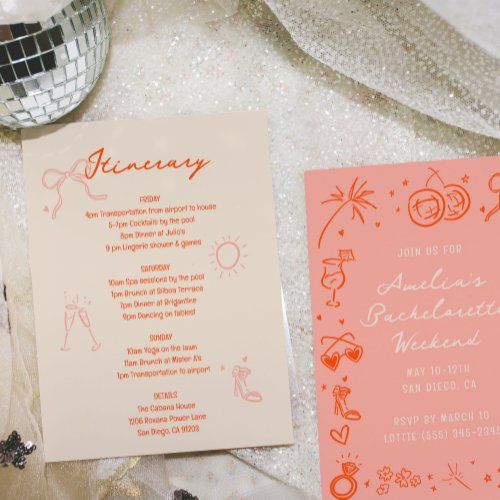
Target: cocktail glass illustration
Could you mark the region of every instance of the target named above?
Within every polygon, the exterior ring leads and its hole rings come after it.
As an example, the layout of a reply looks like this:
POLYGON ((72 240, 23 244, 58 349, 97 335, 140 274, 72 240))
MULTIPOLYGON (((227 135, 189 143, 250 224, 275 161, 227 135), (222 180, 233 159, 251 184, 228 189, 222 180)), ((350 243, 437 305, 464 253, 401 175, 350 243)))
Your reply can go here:
POLYGON ((325 288, 331 290, 331 298, 326 303, 327 306, 338 308, 340 305, 340 301, 336 298, 338 290, 344 286, 346 278, 343 268, 344 263, 355 260, 353 252, 351 249, 338 251, 338 257, 327 258, 322 261, 323 267, 323 272, 321 280, 321 285, 325 288))

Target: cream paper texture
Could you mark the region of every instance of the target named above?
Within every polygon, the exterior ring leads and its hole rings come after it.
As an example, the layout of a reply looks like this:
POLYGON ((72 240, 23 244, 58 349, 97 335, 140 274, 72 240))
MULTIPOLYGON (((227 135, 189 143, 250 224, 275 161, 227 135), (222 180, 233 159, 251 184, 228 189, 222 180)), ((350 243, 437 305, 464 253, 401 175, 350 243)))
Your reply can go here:
MULTIPOLYGON (((379 31, 363 33, 367 44, 352 39, 350 68, 368 76, 362 84, 316 59, 299 47, 280 19, 296 18, 296 4, 269 2, 279 18, 261 1, 240 1, 236 11, 233 4, 172 2, 167 9, 164 1, 106 1, 114 33, 106 69, 91 97, 64 121, 80 121, 252 109, 266 109, 270 120, 270 146, 277 217, 278 242, 284 294, 290 326, 297 385, 293 400, 295 446, 288 448, 238 450, 236 454, 256 468, 248 468, 224 453, 92 461, 45 465, 39 453, 30 455, 26 471, 1 470, 3 490, 15 498, 103 498, 166 498, 171 487, 183 487, 203 498, 239 498, 262 485, 283 482, 297 486, 304 495, 320 496, 311 339, 303 183, 303 171, 315 168, 494 155, 500 154, 497 125, 463 99, 446 98, 440 77, 429 71, 425 80, 406 89, 405 79, 399 86, 409 100, 408 106, 375 84, 382 70, 396 92, 400 77, 399 60, 385 44, 384 58, 372 65, 364 56, 364 49, 376 50, 379 31), (436 111, 459 116, 462 121, 441 122, 434 118, 436 111), (433 97, 434 88, 441 89, 438 102, 433 97), (420 113, 410 101, 420 102, 420 113)), ((5 377, 0 393, 1 437, 16 428, 25 439, 41 443, 40 415, 30 278, 27 256, 26 214, 19 132, 0 131, 0 253, 7 290, 10 330, 1 352, 0 367, 5 377)), ((464 6, 464 2, 443 2, 440 8, 443 50, 459 52, 456 57, 441 62, 448 72, 458 71, 457 84, 480 89, 498 80, 496 57, 483 73, 468 73, 468 68, 470 44, 488 53, 488 62, 495 55, 491 49, 498 45, 500 9, 494 0, 483 0, 464 6)), ((317 37, 306 28, 313 15, 318 19, 328 18, 335 3, 325 0, 303 15, 303 38, 317 37)), ((372 24, 368 10, 343 17, 353 28, 372 24)), ((428 17, 415 18, 423 34, 435 18, 435 11, 427 11, 428 17)), ((415 33, 413 25, 397 24, 402 37, 415 33)), ((491 116, 500 112, 497 103, 491 116)))

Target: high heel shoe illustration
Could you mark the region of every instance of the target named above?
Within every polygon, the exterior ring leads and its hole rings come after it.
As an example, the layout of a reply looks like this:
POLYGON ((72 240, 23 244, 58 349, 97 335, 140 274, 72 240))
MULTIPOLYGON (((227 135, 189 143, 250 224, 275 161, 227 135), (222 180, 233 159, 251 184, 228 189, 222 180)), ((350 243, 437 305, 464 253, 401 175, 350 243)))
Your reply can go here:
POLYGON ((234 379, 234 396, 236 397, 239 395, 244 400, 248 402, 261 402, 263 398, 259 391, 250 391, 247 386, 246 380, 251 371, 249 368, 236 365, 232 371, 232 375, 234 379))
POLYGON ((341 414, 342 417, 347 420, 356 421, 361 419, 361 415, 359 411, 350 409, 347 407, 346 398, 350 394, 351 390, 350 388, 343 386, 336 385, 333 390, 333 395, 335 398, 334 409, 335 415, 341 414))

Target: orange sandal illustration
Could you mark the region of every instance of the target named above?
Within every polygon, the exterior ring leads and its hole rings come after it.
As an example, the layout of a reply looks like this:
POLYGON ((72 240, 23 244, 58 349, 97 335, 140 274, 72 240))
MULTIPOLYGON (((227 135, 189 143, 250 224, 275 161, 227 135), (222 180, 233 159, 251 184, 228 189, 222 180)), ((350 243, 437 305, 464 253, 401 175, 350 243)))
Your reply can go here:
POLYGON ((333 390, 333 395, 335 399, 334 407, 334 411, 335 415, 340 414, 344 419, 352 421, 356 421, 361 419, 361 415, 359 411, 349 408, 346 401, 347 397, 351 392, 351 389, 348 387, 336 385, 333 390))

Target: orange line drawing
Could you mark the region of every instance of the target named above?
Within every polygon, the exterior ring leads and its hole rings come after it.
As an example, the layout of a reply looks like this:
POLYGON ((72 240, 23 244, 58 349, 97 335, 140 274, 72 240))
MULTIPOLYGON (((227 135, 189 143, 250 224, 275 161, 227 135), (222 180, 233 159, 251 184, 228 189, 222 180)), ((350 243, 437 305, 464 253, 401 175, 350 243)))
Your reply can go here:
POLYGON ((76 315, 77 315, 89 334, 93 342, 92 351, 96 351, 102 346, 96 339, 93 333, 90 319, 87 310, 85 306, 90 304, 90 301, 86 301, 84 306, 79 305, 78 294, 74 301, 65 305, 64 312, 64 316, 65 336, 63 345, 60 350, 63 351, 67 351, 70 349, 67 344, 69 335, 73 327, 76 315))
POLYGON ((351 461, 342 463, 342 473, 333 478, 330 484, 330 492, 334 498, 341 500, 348 500, 354 496, 358 488, 358 484, 354 476, 359 470, 359 468, 357 464, 351 461))
POLYGON ((495 215, 500 209, 500 172, 495 172, 489 180, 488 186, 490 190, 493 194, 498 194, 498 201, 497 205, 492 208, 485 217, 485 221, 488 222, 494 214, 495 215))
POLYGON ((393 472, 390 466, 385 465, 383 468, 377 470, 377 473, 380 480, 386 482, 390 482, 393 476, 393 472))
POLYGON ((357 185, 358 177, 356 177, 351 186, 348 193, 347 198, 343 198, 345 194, 339 186, 336 186, 337 193, 332 193, 328 199, 322 201, 321 204, 334 203, 340 203, 328 220, 322 230, 319 237, 317 246, 320 248, 324 237, 327 232, 330 225, 339 213, 347 206, 351 206, 352 210, 352 215, 351 219, 355 219, 357 216, 363 224, 365 221, 362 210, 368 210, 369 208, 378 209, 370 200, 366 199, 375 192, 372 190, 364 189, 368 181, 362 181, 358 188, 357 185))
POLYGON ((261 402, 263 398, 260 392, 256 391, 250 391, 247 386, 246 380, 251 371, 249 368, 236 365, 232 371, 232 376, 234 379, 234 396, 236 397, 240 396, 244 401, 250 402, 257 403, 261 402))
POLYGON ((334 411, 335 415, 340 414, 344 419, 352 421, 356 421, 361 419, 361 415, 359 411, 353 409, 349 409, 346 401, 347 397, 351 392, 351 388, 344 386, 336 385, 333 390, 333 395, 335 399, 334 406, 334 411))
POLYGON ((330 437, 339 444, 346 445, 347 442, 349 437, 350 432, 350 428, 348 424, 344 424, 340 430, 335 429, 335 428, 330 430, 330 437))
POLYGON ((386 495, 388 494, 390 489, 390 485, 387 483, 383 483, 379 485, 376 490, 377 495, 381 496, 382 495, 386 495))
POLYGON ((407 469, 408 468, 403 467, 400 472, 396 472, 396 476, 394 482, 399 485, 400 488, 407 488, 409 485, 412 474, 411 470, 407 469))
POLYGON ((340 301, 336 300, 337 291, 344 286, 346 278, 343 268, 343 263, 354 261, 355 259, 353 252, 350 248, 346 250, 338 250, 338 257, 328 258, 323 260, 323 272, 321 280, 321 284, 323 288, 331 290, 332 294, 331 298, 326 303, 327 306, 336 308, 340 306, 340 301))
POLYGON ((63 204, 63 197, 61 189, 66 181, 69 180, 82 184, 88 197, 93 200, 103 200, 107 199, 107 194, 93 195, 90 191, 87 178, 84 173, 77 172, 79 165, 83 165, 86 171, 89 165, 88 161, 84 159, 81 159, 74 162, 70 169, 66 171, 57 170, 52 168, 45 170, 42 176, 42 185, 49 190, 55 189, 58 197, 56 204, 52 210, 51 216, 52 220, 55 220, 58 212, 63 204), (56 178, 51 184, 48 179, 49 175, 56 178))
POLYGON ((416 191, 410 196, 408 204, 408 212, 412 222, 422 227, 429 227, 435 225, 443 218, 445 211, 445 204, 444 197, 437 190, 424 188, 416 191))
POLYGON ((430 227, 436 224, 442 220, 451 221, 457 220, 463 217, 469 210, 471 203, 470 196, 468 192, 464 187, 457 184, 450 183, 446 184, 440 175, 438 170, 429 167, 431 173, 426 182, 424 187, 413 192, 409 198, 408 203, 408 213, 413 223, 422 227, 430 227), (431 182, 440 181, 436 188, 430 187, 431 182))
POLYGON ((332 371, 336 370, 342 358, 345 357, 351 361, 357 363, 361 358, 363 353, 363 349, 360 344, 355 343, 355 336, 350 332, 346 332, 339 337, 329 336, 323 336, 320 342, 322 346, 325 339, 332 340, 334 341, 323 353, 320 358, 323 365, 332 371), (331 355, 330 352, 338 343, 348 345, 341 354, 337 349, 331 355), (348 340, 349 337, 352 340, 348 340))
POLYGON ((465 483, 463 479, 463 475, 458 469, 458 465, 456 462, 454 470, 449 462, 448 464, 449 474, 450 475, 442 480, 451 484, 454 480, 456 481, 465 488, 469 490, 473 490, 472 489, 469 485, 465 483))

